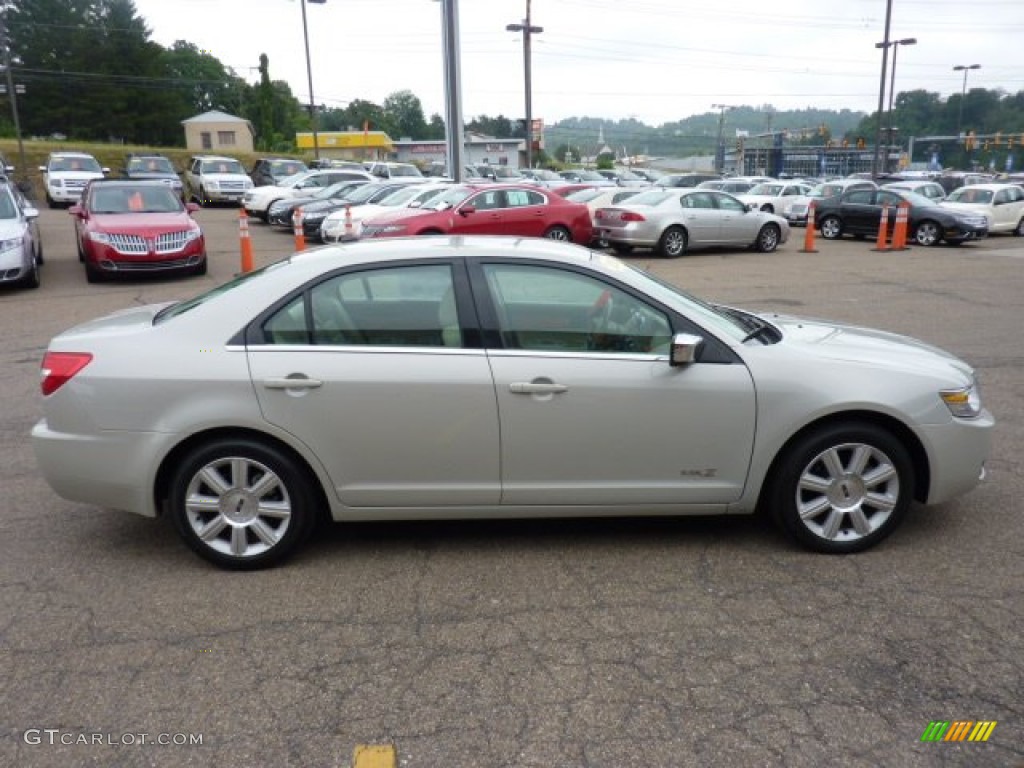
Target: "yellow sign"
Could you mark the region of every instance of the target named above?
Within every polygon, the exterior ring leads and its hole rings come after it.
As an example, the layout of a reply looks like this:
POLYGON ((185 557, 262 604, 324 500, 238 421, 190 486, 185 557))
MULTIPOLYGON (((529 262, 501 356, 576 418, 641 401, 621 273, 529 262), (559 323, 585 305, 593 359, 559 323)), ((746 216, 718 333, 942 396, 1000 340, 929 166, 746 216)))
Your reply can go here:
MULTIPOLYGON (((386 133, 378 131, 353 131, 351 132, 318 132, 317 141, 319 148, 329 149, 333 148, 346 149, 382 149, 390 152, 394 150, 391 140, 386 133)), ((313 133, 296 133, 296 145, 298 149, 313 149, 313 133)))

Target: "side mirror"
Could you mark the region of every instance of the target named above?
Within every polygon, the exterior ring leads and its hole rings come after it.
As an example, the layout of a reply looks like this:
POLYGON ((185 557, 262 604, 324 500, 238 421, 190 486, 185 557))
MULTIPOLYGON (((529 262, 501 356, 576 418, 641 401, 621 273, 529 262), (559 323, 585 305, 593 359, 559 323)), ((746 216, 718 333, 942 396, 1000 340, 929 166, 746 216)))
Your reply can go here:
POLYGON ((191 202, 186 203, 186 210, 190 215, 200 210, 201 208, 197 203, 191 202))
POLYGON ((689 365, 695 361, 700 348, 704 341, 702 337, 690 334, 679 333, 674 335, 671 342, 669 364, 674 367, 689 365))
POLYGON ((23 210, 23 214, 26 220, 30 220, 37 219, 40 214, 39 210, 35 208, 30 206, 26 206, 23 210))
POLYGON ((460 215, 465 216, 472 214, 476 212, 475 206, 471 205, 465 205, 459 209, 460 215))
POLYGON ((755 203, 748 203, 746 206, 746 211, 748 212, 752 212, 757 210, 759 206, 755 203))
POLYGON ((39 171, 43 173, 44 173, 47 171, 47 167, 45 165, 41 165, 40 167, 39 165, 39 171))
POLYGON ((85 212, 83 208, 80 204, 76 204, 68 207, 68 213, 73 216, 81 218, 85 218, 85 212))
POLYGON ((104 175, 109 175, 110 171, 109 167, 102 167, 101 170, 104 175))

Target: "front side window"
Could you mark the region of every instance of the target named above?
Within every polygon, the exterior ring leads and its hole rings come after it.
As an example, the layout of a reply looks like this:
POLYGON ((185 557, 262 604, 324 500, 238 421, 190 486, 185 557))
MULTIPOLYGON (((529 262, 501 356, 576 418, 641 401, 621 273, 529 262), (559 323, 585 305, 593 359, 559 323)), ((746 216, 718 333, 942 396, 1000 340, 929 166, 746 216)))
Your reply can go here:
POLYGON ((462 347, 462 333, 455 304, 453 279, 450 266, 445 263, 419 266, 383 268, 346 273, 317 284, 271 316, 263 325, 264 342, 271 344, 285 344, 456 347, 462 347))
POLYGON ((723 194, 719 193, 714 195, 715 200, 720 210, 724 210, 738 212, 742 212, 746 210, 745 204, 727 194, 723 194))
POLYGON ((625 354, 667 354, 672 334, 671 325, 666 314, 616 287, 589 276, 562 269, 529 265, 501 265, 484 265, 484 272, 495 307, 502 339, 506 348, 535 351, 620 353, 625 354))

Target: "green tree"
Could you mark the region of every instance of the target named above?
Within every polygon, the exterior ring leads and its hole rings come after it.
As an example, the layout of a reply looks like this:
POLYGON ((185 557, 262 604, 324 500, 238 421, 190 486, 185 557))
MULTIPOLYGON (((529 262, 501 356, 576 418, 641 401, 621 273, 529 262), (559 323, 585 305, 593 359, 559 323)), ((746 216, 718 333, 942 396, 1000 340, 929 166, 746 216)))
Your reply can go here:
POLYGON ((421 102, 410 90, 402 90, 391 94, 383 101, 383 110, 395 132, 391 137, 397 139, 406 137, 416 139, 422 139, 426 134, 427 126, 421 102))

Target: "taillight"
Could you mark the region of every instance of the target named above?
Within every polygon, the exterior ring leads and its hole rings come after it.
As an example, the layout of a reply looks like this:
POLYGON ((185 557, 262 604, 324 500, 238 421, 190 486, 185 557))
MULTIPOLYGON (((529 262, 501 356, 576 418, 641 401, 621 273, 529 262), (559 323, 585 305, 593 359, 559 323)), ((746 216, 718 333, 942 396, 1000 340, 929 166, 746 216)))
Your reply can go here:
POLYGON ((62 386, 86 366, 94 357, 88 353, 46 352, 41 367, 41 389, 44 396, 50 395, 62 386))
POLYGON ((620 218, 622 221, 635 222, 645 221, 645 218, 641 214, 634 212, 626 211, 621 214, 620 218))

